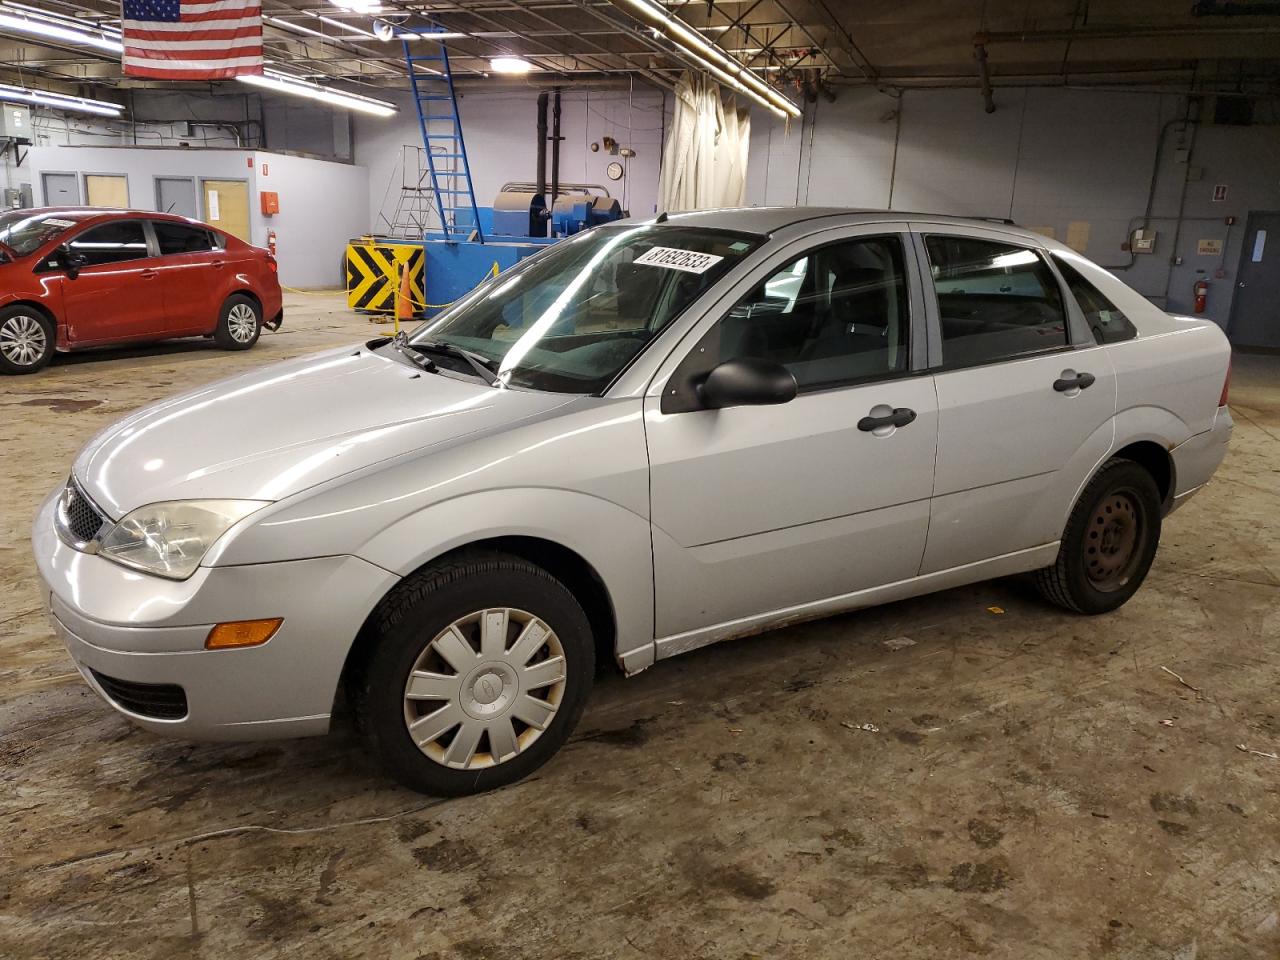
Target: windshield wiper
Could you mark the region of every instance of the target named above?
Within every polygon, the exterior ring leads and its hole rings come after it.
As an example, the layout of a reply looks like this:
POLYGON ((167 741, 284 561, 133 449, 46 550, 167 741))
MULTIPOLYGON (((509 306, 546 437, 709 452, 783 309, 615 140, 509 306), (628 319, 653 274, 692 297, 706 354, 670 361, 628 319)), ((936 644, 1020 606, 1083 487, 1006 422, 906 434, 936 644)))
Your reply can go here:
POLYGON ((416 366, 428 372, 435 373, 438 368, 433 360, 409 346, 407 334, 402 331, 394 336, 391 340, 392 346, 416 366))
POLYGON ((417 342, 412 346, 422 349, 461 359, 470 365, 476 373, 480 377, 490 386, 495 386, 499 383, 494 366, 494 362, 482 356, 447 342, 426 340, 417 342))

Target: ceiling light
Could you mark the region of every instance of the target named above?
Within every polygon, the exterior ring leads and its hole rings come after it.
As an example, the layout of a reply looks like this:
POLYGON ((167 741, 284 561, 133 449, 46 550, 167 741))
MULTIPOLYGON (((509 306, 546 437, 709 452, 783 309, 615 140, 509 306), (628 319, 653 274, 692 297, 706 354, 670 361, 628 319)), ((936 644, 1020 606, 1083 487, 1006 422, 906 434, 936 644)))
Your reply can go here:
POLYGON ((340 21, 320 15, 316 15, 317 19, 325 23, 348 32, 355 35, 370 39, 375 39, 374 34, 356 27, 351 26, 340 21))
POLYGON ((18 101, 43 105, 71 111, 88 113, 110 117, 119 117, 123 112, 123 106, 109 102, 46 91, 35 90, 0 83, 0 101, 18 101))
POLYGON ((527 74, 533 69, 533 65, 525 59, 517 57, 497 57, 489 61, 490 68, 494 73, 517 75, 527 74))
POLYGON ((376 14, 381 12, 382 6, 379 0, 329 0, 335 7, 355 13, 368 14, 376 14))
POLYGON ((396 106, 389 102, 352 93, 339 91, 273 71, 260 75, 242 75, 236 78, 242 82, 262 88, 319 101, 333 106, 382 117, 390 117, 397 112, 396 106))
POLYGON ((802 113, 798 106, 762 80, 741 62, 708 43, 694 29, 670 14, 654 0, 611 0, 615 5, 639 14, 659 30, 670 40, 699 62, 700 66, 722 82, 743 93, 780 116, 798 117, 802 113))
MULTIPOLYGON (((467 34, 459 32, 450 32, 442 31, 438 32, 428 31, 419 32, 407 31, 402 31, 395 35, 398 39, 411 40, 423 39, 427 40, 438 41, 459 39, 466 38, 467 34)), ((504 35, 511 36, 510 32, 504 32, 504 35)))
POLYGON ((57 40, 88 46, 115 53, 121 53, 124 47, 119 40, 57 24, 46 18, 37 19, 0 13, 0 32, 17 32, 32 36, 57 40))

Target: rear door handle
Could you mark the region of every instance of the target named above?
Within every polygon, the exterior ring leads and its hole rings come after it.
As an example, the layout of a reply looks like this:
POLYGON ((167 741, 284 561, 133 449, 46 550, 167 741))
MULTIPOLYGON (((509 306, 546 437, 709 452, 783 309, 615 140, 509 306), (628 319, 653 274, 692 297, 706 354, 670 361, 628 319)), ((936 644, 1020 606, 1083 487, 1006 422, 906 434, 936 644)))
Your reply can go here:
POLYGON ((215 268, 222 268, 226 262, 222 260, 212 261, 212 266, 215 268))
POLYGON ((1060 392, 1066 392, 1077 389, 1081 390, 1086 389, 1096 381, 1096 376, 1086 372, 1082 372, 1077 374, 1074 378, 1060 378, 1054 381, 1053 386, 1054 390, 1060 392))
POLYGON ((915 411, 908 408, 894 408, 890 414, 879 416, 865 416, 858 421, 857 428, 865 432, 871 432, 888 427, 903 427, 913 422, 917 415, 915 411))

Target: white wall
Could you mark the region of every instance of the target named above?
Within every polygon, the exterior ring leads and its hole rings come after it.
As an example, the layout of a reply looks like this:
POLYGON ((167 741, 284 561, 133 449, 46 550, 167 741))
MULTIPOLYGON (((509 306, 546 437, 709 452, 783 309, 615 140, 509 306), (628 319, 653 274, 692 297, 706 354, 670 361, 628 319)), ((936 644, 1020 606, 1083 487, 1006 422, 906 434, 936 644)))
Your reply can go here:
POLYGON ((297 287, 334 286, 343 283, 340 265, 345 239, 365 233, 368 225, 368 172, 363 167, 259 151, 200 149, 65 146, 32 147, 23 167, 32 180, 36 204, 44 204, 41 175, 45 172, 124 174, 128 179, 130 207, 156 210, 155 177, 166 176, 243 180, 249 182, 252 243, 265 247, 269 228, 276 230, 281 283, 297 287), (269 218, 261 215, 258 192, 275 190, 280 196, 281 213, 269 218))
MULTIPOLYGON (((560 176, 562 182, 601 183, 635 215, 655 212, 663 130, 663 96, 659 91, 637 88, 629 101, 627 91, 565 90, 562 94, 562 134, 560 176), (605 134, 636 151, 636 157, 629 159, 589 150, 592 142, 600 143, 605 134), (608 181, 605 171, 610 161, 621 161, 628 171, 621 181, 608 181)), ((534 180, 536 171, 536 88, 503 88, 492 93, 473 90, 462 94, 459 108, 478 205, 491 205, 503 182, 534 180)), ((406 95, 395 99, 401 111, 395 118, 383 119, 364 116, 355 117, 355 160, 370 170, 369 203, 376 231, 386 232, 400 194, 402 145, 420 146, 422 142, 413 103, 406 95)), ((409 183, 416 173, 410 170, 409 183)))
POLYGON ((824 100, 808 106, 804 120, 787 127, 761 111, 754 112, 747 199, 752 204, 827 204, 975 216, 1009 217, 1027 227, 1050 229, 1065 242, 1073 224, 1088 227, 1084 253, 1169 310, 1190 311, 1192 282, 1203 276, 1212 282, 1207 315, 1226 326, 1248 210, 1280 209, 1280 130, 1275 126, 1230 127, 1200 124, 1194 132, 1167 128, 1149 228, 1158 232, 1155 254, 1138 256, 1128 270, 1129 254, 1120 248, 1128 236, 1130 219, 1143 215, 1151 185, 1157 142, 1169 121, 1184 117, 1188 106, 1183 95, 1052 88, 997 89, 995 114, 986 114, 977 90, 909 90, 897 98, 863 88, 844 88, 833 104, 824 100), (1222 258, 1197 254, 1198 239, 1225 240, 1222 258), (1201 178, 1187 184, 1185 206, 1181 197, 1188 165, 1201 168, 1201 178), (1229 184, 1228 201, 1212 202, 1212 187, 1219 182, 1229 184), (1181 226, 1176 252, 1173 244, 1182 205, 1181 226), (1227 229, 1225 216, 1237 216, 1237 226, 1227 229), (1189 157, 1178 158, 1179 146, 1191 148, 1189 157))

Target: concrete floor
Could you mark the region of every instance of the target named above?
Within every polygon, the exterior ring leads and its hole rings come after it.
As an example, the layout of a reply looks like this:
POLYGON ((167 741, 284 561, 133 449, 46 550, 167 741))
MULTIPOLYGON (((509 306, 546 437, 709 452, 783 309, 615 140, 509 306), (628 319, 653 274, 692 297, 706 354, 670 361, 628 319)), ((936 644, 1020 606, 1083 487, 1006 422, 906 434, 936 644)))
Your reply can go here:
POLYGON ((531 781, 477 798, 436 802, 395 787, 368 765, 347 729, 310 741, 214 746, 174 742, 133 729, 90 693, 47 628, 26 539, 36 502, 64 479, 75 450, 97 430, 141 404, 236 370, 369 336, 372 325, 345 312, 338 297, 290 297, 287 326, 245 355, 223 354, 201 343, 65 358, 37 377, 0 380, 0 443, 6 487, 0 521, 0 957, 629 958, 1009 957, 1243 958, 1280 956, 1280 761, 1242 750, 1280 751, 1277 663, 1280 656, 1280 358, 1237 357, 1232 396, 1237 426, 1232 452, 1213 484, 1169 522, 1152 577, 1120 613, 1088 620, 1043 605, 1018 582, 994 582, 714 647, 660 665, 632 680, 602 677, 574 740, 531 781))

